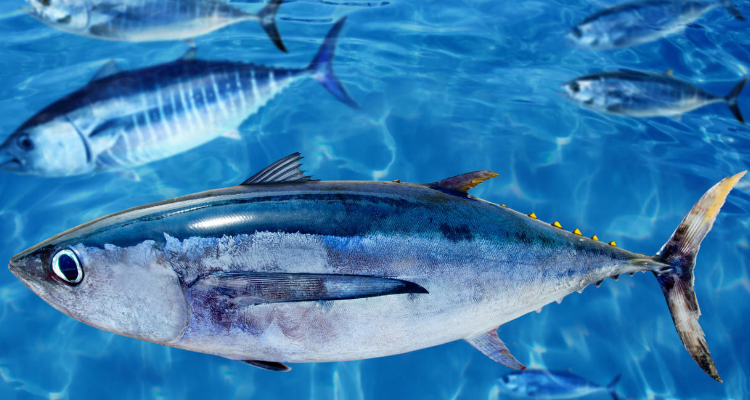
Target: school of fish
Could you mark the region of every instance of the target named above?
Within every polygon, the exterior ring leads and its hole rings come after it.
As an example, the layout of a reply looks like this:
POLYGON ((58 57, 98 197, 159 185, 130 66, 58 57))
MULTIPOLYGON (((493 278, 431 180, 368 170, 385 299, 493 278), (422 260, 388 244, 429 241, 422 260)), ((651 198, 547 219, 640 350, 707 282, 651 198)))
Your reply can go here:
MULTIPOLYGON (((356 360, 404 353, 463 339, 492 360, 519 371, 526 368, 497 335, 497 327, 589 286, 626 273, 651 272, 659 283, 679 337, 692 358, 712 379, 722 382, 698 321, 700 313, 694 288, 696 255, 731 190, 746 172, 725 178, 709 189, 687 213, 670 238, 654 255, 637 254, 559 226, 470 195, 469 190, 498 174, 482 170, 426 183, 363 181, 316 181, 302 173, 299 152, 274 162, 238 186, 200 192, 128 209, 76 226, 15 255, 9 262, 10 271, 44 301, 72 318, 110 332, 158 344, 223 357, 273 371, 289 371, 288 364, 356 360)), ((254 14, 234 2, 215 0, 28 0, 27 14, 56 29, 88 38, 132 42, 183 41, 190 46, 182 58, 166 63, 122 72, 111 60, 85 85, 30 116, 0 144, 0 171, 54 178, 111 171, 138 180, 134 168, 185 152, 221 137, 240 139, 238 127, 292 85, 311 77, 354 113, 359 107, 334 74, 333 57, 347 17, 334 23, 308 66, 281 67, 197 58, 195 39, 239 22, 256 21, 278 49, 287 52, 274 20, 284 0, 271 0, 254 14)), ((631 118, 671 117, 676 119, 688 112, 717 103, 725 104, 738 122, 745 124, 738 99, 749 77, 740 77, 728 94, 721 97, 666 72, 622 69, 585 74, 560 85, 565 98, 586 110, 631 118)), ((731 0, 637 0, 598 11, 568 30, 566 40, 580 51, 604 51, 640 45, 677 34, 720 7, 742 22, 744 17, 731 0)), ((498 382, 507 392, 551 399, 606 393, 617 399, 615 388, 620 376, 604 387, 567 372, 529 370, 506 375, 498 382)))

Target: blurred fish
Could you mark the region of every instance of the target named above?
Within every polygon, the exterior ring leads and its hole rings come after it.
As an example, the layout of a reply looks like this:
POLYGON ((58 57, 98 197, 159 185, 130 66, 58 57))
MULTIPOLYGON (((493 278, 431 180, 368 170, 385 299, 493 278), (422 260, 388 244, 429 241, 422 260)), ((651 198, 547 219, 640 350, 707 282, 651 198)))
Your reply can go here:
POLYGON ((345 361, 393 355, 464 339, 493 361, 515 369, 525 369, 496 334, 498 326, 591 285, 624 273, 653 272, 664 293, 677 330, 689 353, 712 378, 720 380, 698 322, 700 313, 695 296, 693 271, 700 244, 711 228, 727 196, 745 172, 722 180, 703 195, 655 257, 633 253, 561 227, 469 195, 468 190, 498 174, 482 170, 419 185, 405 182, 315 181, 301 172, 298 152, 275 162, 237 186, 188 195, 119 212, 70 229, 12 257, 9 269, 42 299, 73 318, 111 332, 187 350, 217 355, 274 371, 289 370, 284 363, 345 361))
POLYGON ((74 34, 101 39, 137 42, 183 40, 194 46, 193 39, 235 23, 251 20, 257 20, 273 42, 282 52, 286 50, 275 24, 275 15, 283 0, 272 0, 257 14, 248 13, 220 0, 25 0, 33 6, 27 10, 29 14, 44 23, 57 29, 74 34))
POLYGON ((501 391, 517 396, 551 400, 558 399, 573 399, 597 393, 608 393, 614 400, 618 400, 616 386, 622 375, 616 376, 608 385, 602 386, 571 373, 563 371, 533 370, 529 369, 522 371, 509 373, 500 378, 501 391))
POLYGON ((679 33, 705 13, 716 7, 724 7, 736 18, 744 21, 744 17, 734 5, 731 0, 640 0, 621 4, 598 12, 588 17, 572 28, 567 35, 567 39, 577 46, 582 48, 603 50, 628 47, 650 42, 675 33, 679 33))
POLYGON ((577 78, 563 84, 564 94, 568 99, 583 107, 594 111, 629 117, 651 117, 666 116, 679 119, 682 114, 715 103, 725 103, 740 123, 745 123, 737 102, 738 97, 749 78, 744 78, 724 97, 717 96, 680 79, 674 77, 671 70, 664 73, 643 72, 630 70, 618 70, 620 71, 596 73, 577 78))
POLYGON ((357 107, 335 76, 331 65, 338 36, 346 19, 342 19, 333 26, 316 56, 307 68, 297 69, 278 68, 242 63, 196 60, 194 48, 180 59, 173 62, 137 70, 120 72, 112 62, 104 66, 88 85, 49 106, 24 123, 0 147, 8 159, 0 165, 0 169, 13 172, 46 176, 66 176, 102 171, 123 170, 184 152, 221 136, 239 139, 237 129, 242 122, 293 83, 306 78, 314 78, 341 101, 352 107, 357 107))

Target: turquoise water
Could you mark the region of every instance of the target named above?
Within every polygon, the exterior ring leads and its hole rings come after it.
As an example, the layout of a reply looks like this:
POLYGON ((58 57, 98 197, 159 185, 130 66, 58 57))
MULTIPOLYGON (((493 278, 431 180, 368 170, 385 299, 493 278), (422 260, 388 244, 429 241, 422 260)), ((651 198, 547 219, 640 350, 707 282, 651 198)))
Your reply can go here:
MULTIPOLYGON (((303 152, 305 169, 320 179, 394 180, 427 182, 478 169, 495 170, 500 176, 473 189, 473 195, 574 228, 638 253, 655 254, 702 192, 722 178, 748 168, 750 129, 737 123, 723 104, 691 111, 679 121, 663 118, 636 120, 601 115, 581 109, 559 96, 559 84, 584 73, 621 68, 659 71, 668 70, 721 96, 728 92, 750 67, 750 23, 735 21, 722 9, 713 10, 683 34, 628 50, 594 52, 566 47, 562 37, 567 28, 606 3, 583 1, 413 1, 390 1, 345 5, 300 1, 283 5, 277 22, 290 54, 279 53, 254 23, 238 24, 197 40, 199 58, 236 60, 292 67, 307 65, 332 22, 349 15, 337 52, 334 69, 363 110, 349 110, 311 80, 291 87, 241 126, 242 142, 222 138, 187 153, 137 168, 140 182, 109 173, 58 179, 0 173, 0 261, 67 228, 122 209, 206 189, 235 185, 274 160, 295 151, 303 152)), ((510 370, 489 360, 466 343, 458 342, 398 356, 352 362, 295 365, 288 374, 267 372, 221 358, 172 349, 103 332, 62 315, 32 293, 5 269, 0 269, 0 399, 70 398, 217 399, 499 399, 498 378, 510 370)), ((745 399, 750 397, 750 318, 749 238, 750 180, 744 179, 732 193, 701 249, 696 270, 696 290, 703 314, 701 322, 724 385, 713 381, 693 362, 678 339, 658 284, 647 273, 605 282, 599 290, 593 287, 502 326, 498 332, 516 357, 530 367, 567 370, 603 385, 622 372, 619 392, 624 399, 745 399)), ((23 1, 3 1, 0 10, 0 135, 6 135, 43 107, 83 85, 110 58, 127 70, 172 60, 188 49, 183 42, 140 44, 103 42, 57 32, 16 11, 23 1)), ((750 93, 740 95, 739 106, 750 116, 750 93)), ((750 16, 750 2, 737 1, 738 9, 750 16)))

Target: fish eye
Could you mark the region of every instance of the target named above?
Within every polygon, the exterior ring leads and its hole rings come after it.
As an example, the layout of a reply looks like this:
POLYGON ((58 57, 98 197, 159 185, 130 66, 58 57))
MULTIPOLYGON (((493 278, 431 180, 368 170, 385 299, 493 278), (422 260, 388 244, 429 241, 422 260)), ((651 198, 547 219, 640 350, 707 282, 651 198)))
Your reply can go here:
POLYGON ((17 140, 17 144, 24 150, 28 151, 33 150, 34 146, 33 142, 30 138, 28 134, 23 134, 19 136, 17 140))
POLYGON ((51 0, 40 0, 40 3, 44 6, 50 6, 51 2, 51 0))
POLYGON ((583 37, 582 36, 582 32, 579 27, 574 27, 572 30, 573 35, 579 38, 583 37))
POLYGON ((82 281, 83 277, 83 270, 76 253, 69 249, 62 249, 55 254, 52 260, 52 269, 55 275, 70 285, 76 285, 82 281))
POLYGON ((571 90, 576 93, 580 91, 580 87, 578 83, 577 82, 573 82, 571 85, 571 90))
POLYGON ((70 23, 72 19, 71 15, 68 15, 63 18, 58 19, 56 22, 62 24, 66 24, 70 23))

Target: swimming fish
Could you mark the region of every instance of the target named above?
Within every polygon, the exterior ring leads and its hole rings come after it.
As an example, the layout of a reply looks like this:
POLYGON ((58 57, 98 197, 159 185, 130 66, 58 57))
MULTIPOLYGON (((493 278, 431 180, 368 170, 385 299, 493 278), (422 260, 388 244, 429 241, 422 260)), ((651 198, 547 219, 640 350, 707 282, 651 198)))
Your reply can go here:
POLYGON ((469 195, 467 190, 498 174, 488 171, 473 172, 425 184, 399 182, 315 181, 301 172, 298 152, 268 166, 238 186, 198 193, 125 210, 72 228, 12 257, 9 269, 33 291, 59 311, 90 325, 114 333, 182 349, 221 356, 271 370, 287 370, 285 363, 329 362, 372 358, 402 353, 463 339, 493 360, 511 368, 525 369, 496 334, 496 327, 588 286, 625 273, 654 272, 666 298, 678 333, 692 357, 713 379, 720 380, 698 322, 700 313, 693 288, 695 257, 729 192, 745 172, 726 178, 710 189, 691 210, 656 256, 639 255, 560 227, 469 195))
POLYGON ((716 7, 724 7, 736 18, 744 21, 744 17, 734 5, 731 0, 641 0, 623 3, 598 12, 586 18, 575 26, 567 33, 566 38, 577 47, 598 50, 624 48, 654 41, 672 34, 681 32, 689 25, 706 13, 716 7))
POLYGON ((0 169, 19 173, 46 176, 65 176, 105 171, 120 171, 125 174, 132 173, 129 168, 172 156, 194 148, 221 136, 240 138, 236 130, 242 122, 293 83, 302 79, 312 78, 319 82, 339 100, 352 107, 357 107, 335 76, 331 65, 338 36, 346 20, 342 19, 332 27, 314 59, 307 68, 296 69, 278 68, 237 62, 197 60, 193 49, 180 59, 173 62, 131 71, 120 72, 113 61, 104 66, 88 85, 47 107, 20 126, 0 147, 8 160, 0 163, 0 169))
POLYGON ((618 71, 597 73, 580 77, 563 84, 564 96, 582 107, 599 112, 631 117, 650 117, 667 116, 679 119, 681 114, 715 103, 725 103, 740 123, 745 123, 737 102, 738 97, 749 78, 744 78, 724 97, 717 96, 687 82, 674 77, 671 70, 664 73, 643 72, 623 69, 618 71))
POLYGON ((30 0, 26 0, 32 7, 24 9, 29 15, 54 28, 73 34, 101 39, 134 42, 144 42, 182 40, 194 46, 193 39, 236 23, 251 20, 256 20, 279 49, 287 52, 275 23, 275 15, 283 0, 272 0, 257 14, 248 13, 221 0, 30 0))
POLYGON ((608 393, 614 400, 618 400, 616 386, 622 375, 616 376, 608 385, 602 386, 587 380, 577 375, 564 371, 555 371, 528 369, 523 371, 509 373, 501 377, 499 383, 502 391, 513 395, 546 400, 579 398, 596 393, 608 393))

